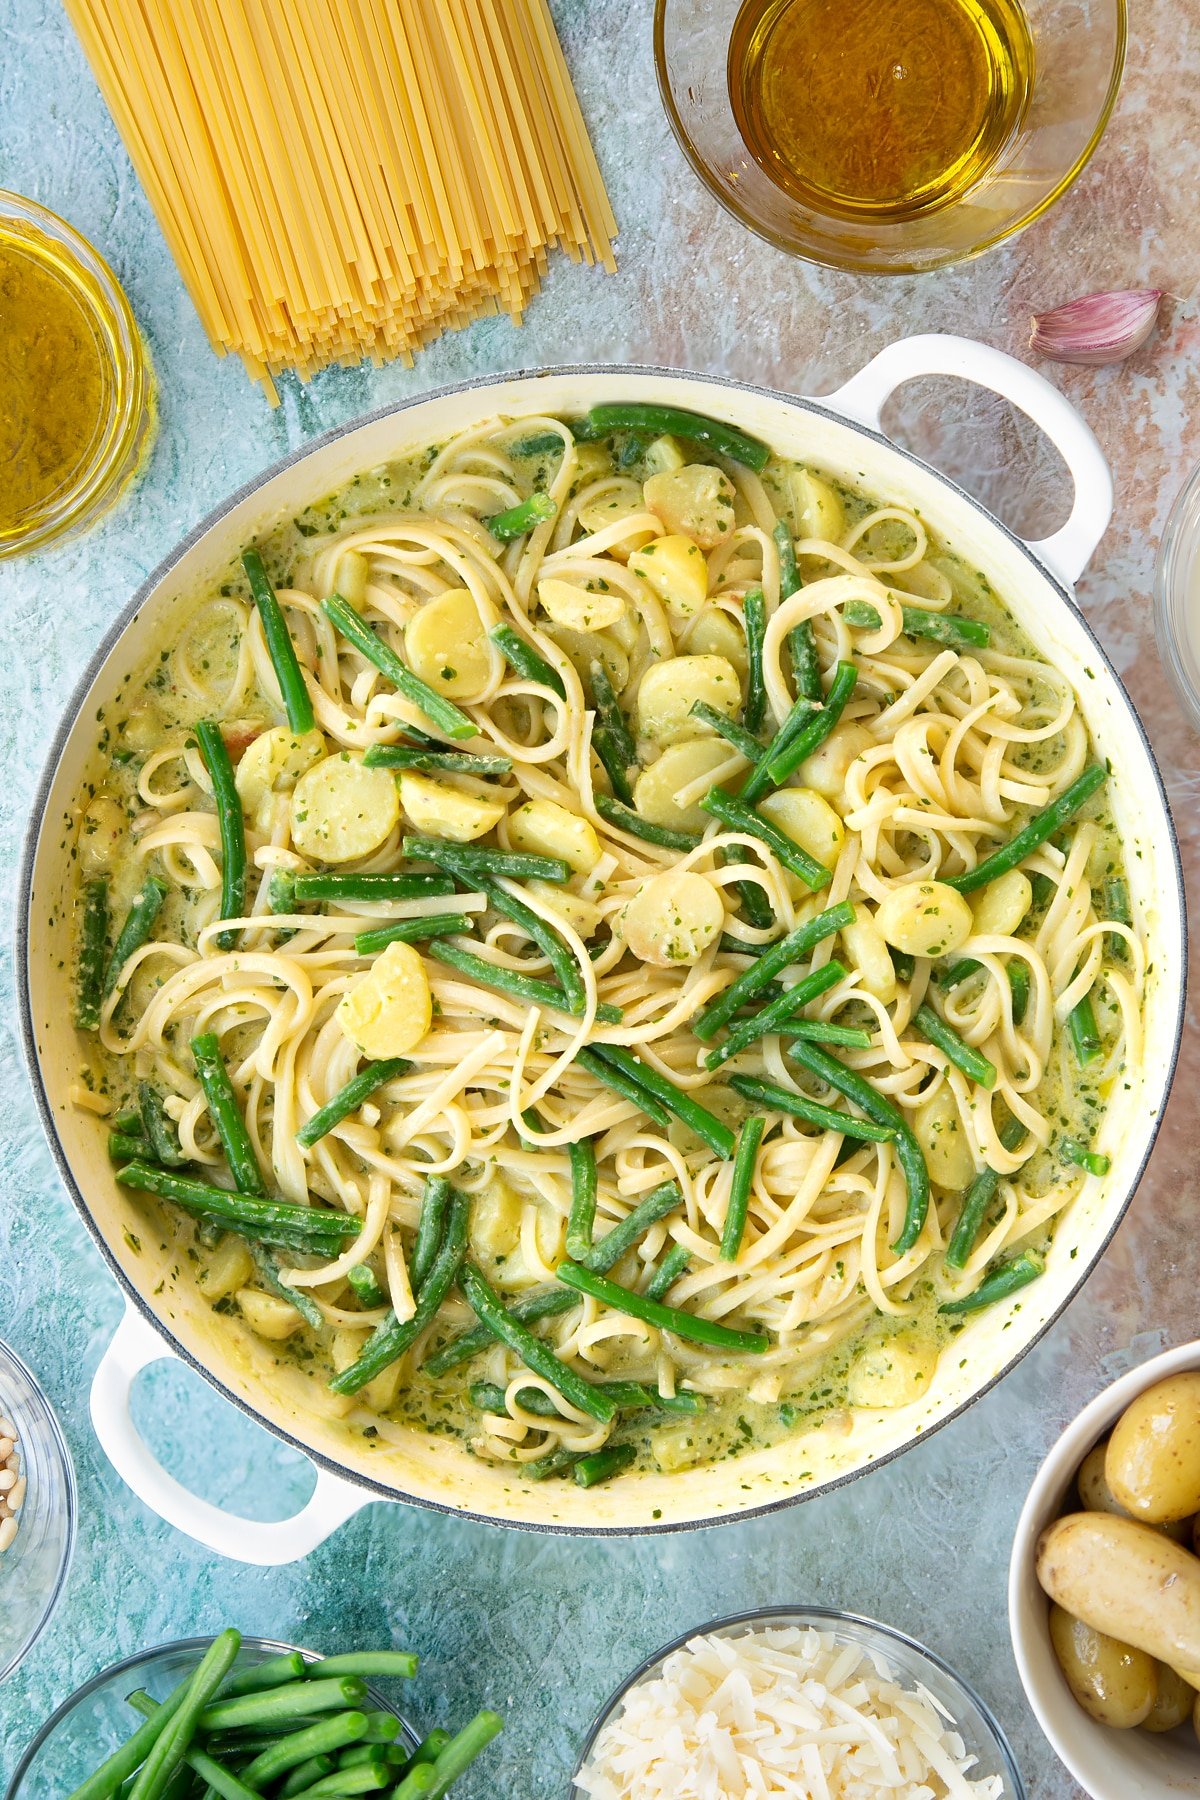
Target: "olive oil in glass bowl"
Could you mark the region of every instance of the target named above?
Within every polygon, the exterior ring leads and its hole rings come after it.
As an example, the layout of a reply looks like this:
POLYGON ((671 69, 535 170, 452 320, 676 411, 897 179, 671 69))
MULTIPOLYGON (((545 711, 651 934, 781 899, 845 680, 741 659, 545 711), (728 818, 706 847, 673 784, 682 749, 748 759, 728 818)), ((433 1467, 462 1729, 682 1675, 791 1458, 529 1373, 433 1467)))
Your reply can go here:
POLYGON ((656 0, 655 51, 660 88, 670 122, 694 170, 728 210, 771 243, 811 260, 857 272, 912 273, 979 254, 1042 215, 1080 173, 1098 143, 1118 93, 1127 35, 1125 0, 656 0))

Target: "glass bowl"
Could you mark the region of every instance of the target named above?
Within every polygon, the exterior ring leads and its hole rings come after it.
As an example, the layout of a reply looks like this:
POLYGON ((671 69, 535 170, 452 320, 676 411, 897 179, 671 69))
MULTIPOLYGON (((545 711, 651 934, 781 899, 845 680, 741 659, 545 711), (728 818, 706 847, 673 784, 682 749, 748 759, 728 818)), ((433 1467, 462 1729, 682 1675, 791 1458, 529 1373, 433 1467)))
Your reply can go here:
POLYGON ((591 1800, 577 1783, 601 1731, 620 1708, 627 1694, 640 1683, 657 1675, 665 1661, 697 1635, 739 1636, 766 1627, 811 1627, 833 1633, 838 1643, 853 1644, 883 1656, 897 1679, 906 1687, 922 1686, 951 1717, 968 1754, 977 1758, 971 1779, 999 1775, 1003 1782, 1003 1800, 1027 1800, 1025 1787, 1002 1729, 982 1699, 935 1654, 898 1630, 856 1615, 817 1607, 786 1609, 760 1609, 722 1618, 687 1632, 645 1661, 614 1693, 600 1711, 586 1738, 572 1779, 569 1800, 591 1800))
POLYGON ((74 1544, 77 1513, 75 1481, 71 1457, 54 1412, 35 1377, 10 1348, 0 1342, 0 1415, 16 1427, 21 1474, 27 1483, 16 1535, 8 1549, 0 1554, 0 1680, 13 1671, 44 1630, 64 1590, 74 1544))
POLYGON ((670 123, 691 166, 716 198, 746 226, 782 249, 812 261, 860 273, 909 273, 927 270, 979 254, 1040 217, 1074 181, 1095 151, 1115 103, 1124 63, 1127 32, 1126 0, 1023 0, 1035 51, 1033 90, 1024 115, 997 159, 974 185, 952 202, 903 221, 849 218, 807 207, 774 183, 748 150, 733 116, 727 76, 727 51, 741 0, 655 0, 655 56, 660 90, 670 123))
POLYGON ((154 419, 154 388, 150 362, 127 299, 109 265, 88 242, 56 214, 30 200, 0 189, 0 247, 30 260, 71 299, 93 336, 100 364, 100 400, 89 442, 80 446, 78 460, 56 489, 7 523, 0 522, 0 559, 39 550, 85 530, 112 506, 139 469, 151 441, 154 419))
MULTIPOLYGON (((48 1718, 21 1757, 7 1790, 6 1800, 61 1800, 137 1729, 141 1717, 127 1704, 126 1695, 143 1687, 154 1699, 163 1700, 194 1668, 213 1639, 198 1636, 147 1649, 105 1668, 81 1686, 48 1718)), ((244 1636, 235 1669, 251 1667, 274 1656, 297 1650, 309 1664, 321 1660, 319 1654, 291 1644, 244 1636)), ((420 1741, 410 1725, 374 1684, 367 1684, 371 1707, 400 1716, 399 1739, 410 1752, 420 1741)))
POLYGON ((1170 512, 1159 549, 1154 582, 1154 621, 1159 654, 1193 728, 1200 731, 1200 465, 1192 473, 1170 512))

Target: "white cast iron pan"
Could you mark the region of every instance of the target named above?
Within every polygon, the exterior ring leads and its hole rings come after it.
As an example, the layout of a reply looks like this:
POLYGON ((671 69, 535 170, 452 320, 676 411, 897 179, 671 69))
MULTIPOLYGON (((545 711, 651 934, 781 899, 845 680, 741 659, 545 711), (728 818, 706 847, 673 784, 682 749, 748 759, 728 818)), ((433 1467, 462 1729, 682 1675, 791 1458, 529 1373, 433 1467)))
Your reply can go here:
POLYGON ((1165 795, 1142 728, 1113 670, 1073 604, 1071 589, 1109 522, 1112 489, 1108 470, 1093 435, 1062 397, 1037 374, 998 352, 956 338, 929 336, 890 346, 840 392, 821 401, 800 400, 729 381, 660 370, 586 367, 479 381, 414 400, 329 435, 248 485, 201 525, 154 574, 107 635, 70 705, 37 796, 20 887, 18 963, 25 1045, 42 1118, 68 1190, 128 1298, 127 1316, 95 1374, 91 1411, 102 1445, 125 1480, 150 1507, 216 1552, 268 1565, 304 1555, 347 1517, 374 1498, 401 1499, 532 1528, 596 1534, 678 1529, 772 1509, 823 1490, 895 1454, 960 1411, 1008 1369, 1061 1311, 1105 1248, 1145 1167, 1173 1071, 1180 1033, 1186 947, 1181 873, 1165 795), (921 1402, 810 1431, 772 1448, 669 1476, 641 1474, 589 1492, 568 1483, 523 1484, 514 1473, 481 1462, 447 1439, 413 1435, 400 1451, 364 1437, 318 1384, 277 1370, 269 1347, 229 1319, 216 1319, 197 1292, 169 1229, 146 1231, 143 1205, 115 1186, 105 1153, 103 1124, 68 1104, 80 1050, 72 1029, 64 918, 81 781, 100 707, 166 635, 188 599, 258 533, 336 489, 352 475, 496 414, 574 413, 615 399, 662 402, 726 418, 785 454, 814 464, 879 497, 915 506, 946 543, 987 576, 1045 656, 1074 680, 1098 748, 1112 766, 1111 798, 1128 849, 1130 880, 1154 947, 1144 1063, 1112 1102, 1121 1115, 1112 1170, 1061 1220, 1045 1277, 1010 1304, 974 1316, 921 1402), (960 376, 1005 395, 1040 424, 1057 445, 1075 480, 1074 508, 1064 528, 1040 543, 1023 543, 952 483, 879 435, 880 408, 901 381, 931 372, 960 376), (129 1419, 130 1386, 141 1367, 173 1353, 199 1369, 226 1397, 311 1457, 319 1472, 312 1500, 291 1520, 252 1524, 190 1495, 157 1464, 129 1419))

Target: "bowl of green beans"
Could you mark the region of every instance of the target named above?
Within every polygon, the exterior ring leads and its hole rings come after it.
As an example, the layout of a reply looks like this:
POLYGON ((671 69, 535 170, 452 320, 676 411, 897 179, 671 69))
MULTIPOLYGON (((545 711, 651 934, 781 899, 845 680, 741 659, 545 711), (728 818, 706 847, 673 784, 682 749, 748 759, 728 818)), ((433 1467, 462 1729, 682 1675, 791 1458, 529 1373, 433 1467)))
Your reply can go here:
POLYGON ((341 1796, 377 1793, 394 1800, 439 1800, 502 1726, 497 1714, 483 1711, 456 1735, 440 1726, 421 1737, 375 1683, 382 1679, 391 1685, 416 1673, 417 1656, 397 1650, 351 1652, 331 1657, 227 1629, 213 1638, 189 1638, 142 1651, 98 1672, 56 1709, 33 1738, 14 1771, 5 1800, 242 1800, 337 1800, 341 1796))

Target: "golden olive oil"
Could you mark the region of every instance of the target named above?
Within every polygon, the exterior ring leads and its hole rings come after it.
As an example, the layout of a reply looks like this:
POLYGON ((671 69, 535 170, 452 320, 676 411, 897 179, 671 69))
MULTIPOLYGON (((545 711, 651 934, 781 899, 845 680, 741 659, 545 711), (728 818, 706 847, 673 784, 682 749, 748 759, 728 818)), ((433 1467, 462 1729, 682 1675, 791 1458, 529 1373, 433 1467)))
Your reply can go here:
POLYGON ((780 188, 813 210, 861 219, 905 220, 950 204, 984 176, 1020 124, 1032 88, 1034 51, 1029 26, 1018 0, 744 0, 731 37, 728 69, 731 106, 749 152, 780 188))

